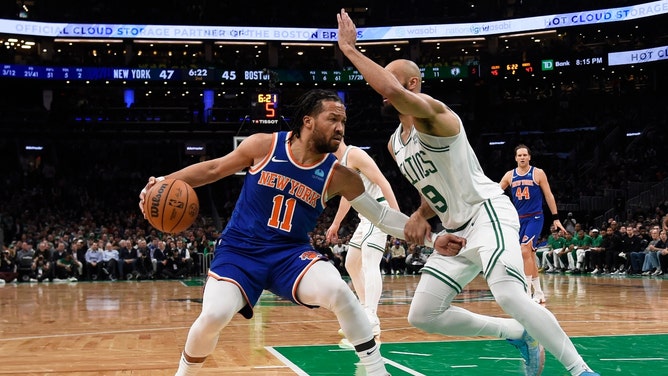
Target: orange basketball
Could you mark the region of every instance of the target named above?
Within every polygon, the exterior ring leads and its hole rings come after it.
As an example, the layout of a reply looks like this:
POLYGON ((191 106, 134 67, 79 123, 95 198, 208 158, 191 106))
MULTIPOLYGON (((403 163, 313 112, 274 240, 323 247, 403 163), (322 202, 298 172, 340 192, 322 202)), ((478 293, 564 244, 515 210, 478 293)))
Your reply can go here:
POLYGON ((165 179, 152 186, 145 195, 144 204, 144 210, 149 223, 158 230, 167 233, 173 234, 182 232, 191 226, 197 218, 199 210, 199 203, 198 198, 193 188, 187 183, 181 180, 173 179, 165 179))

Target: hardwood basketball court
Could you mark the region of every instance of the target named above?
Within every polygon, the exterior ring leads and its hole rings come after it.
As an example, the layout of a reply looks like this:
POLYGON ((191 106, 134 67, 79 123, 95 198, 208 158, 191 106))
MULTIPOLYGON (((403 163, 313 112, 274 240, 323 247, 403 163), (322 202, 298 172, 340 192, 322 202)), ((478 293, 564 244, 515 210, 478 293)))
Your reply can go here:
MULTIPOLYGON (((8 284, 0 288, 0 375, 174 375, 189 326, 200 312, 202 279, 184 281, 148 281, 8 284)), ((662 278, 637 277, 542 275, 542 283, 548 299, 546 307, 552 311, 590 365, 603 375, 668 374, 668 358, 663 356, 668 330, 668 282, 662 278)), ((248 321, 237 315, 221 333, 216 351, 207 360, 200 375, 354 375, 356 357, 352 351, 339 348, 338 323, 332 313, 324 309, 310 310, 279 299, 266 291, 255 310, 255 317, 248 321)), ((406 319, 411 297, 420 276, 385 276, 379 314, 383 328, 381 348, 393 375, 521 375, 519 355, 504 341, 488 338, 460 338, 426 334, 409 326, 406 319)), ((457 297, 456 304, 478 312, 506 317, 493 300, 484 281, 479 277, 457 297)), ((566 371, 548 354, 544 375, 567 375, 566 371)))

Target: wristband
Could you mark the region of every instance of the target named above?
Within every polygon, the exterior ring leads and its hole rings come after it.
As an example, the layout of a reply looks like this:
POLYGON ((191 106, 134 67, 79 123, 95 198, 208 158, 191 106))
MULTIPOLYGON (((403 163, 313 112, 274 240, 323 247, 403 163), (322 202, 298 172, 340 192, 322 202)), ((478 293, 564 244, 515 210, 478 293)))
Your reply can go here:
POLYGON ((558 212, 556 213, 552 213, 551 215, 552 221, 559 220, 558 212))

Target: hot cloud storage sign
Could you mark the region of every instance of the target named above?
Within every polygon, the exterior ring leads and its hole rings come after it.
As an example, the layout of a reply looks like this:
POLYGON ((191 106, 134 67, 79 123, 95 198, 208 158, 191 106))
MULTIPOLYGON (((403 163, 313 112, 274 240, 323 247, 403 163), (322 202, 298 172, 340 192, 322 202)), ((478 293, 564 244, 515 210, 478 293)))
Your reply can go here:
MULTIPOLYGON (((280 28, 258 27, 217 26, 159 25, 89 24, 47 23, 22 20, 0 19, 0 33, 52 37, 126 38, 189 39, 242 40, 262 41, 266 40, 285 41, 336 41, 337 30, 332 28, 280 28)), ((477 36, 550 29, 610 22, 619 22, 668 14, 668 0, 661 0, 624 7, 599 9, 590 11, 520 18, 509 20, 493 20, 482 23, 468 23, 378 27, 358 28, 358 40, 391 40, 399 38, 429 38, 477 36)))
POLYGON ((608 62, 609 66, 632 64, 644 63, 663 60, 668 60, 668 46, 662 46, 660 47, 637 50, 617 52, 608 54, 608 62))
POLYGON ((553 16, 549 16, 545 18, 545 27, 559 27, 598 23, 628 20, 664 14, 668 11, 668 1, 657 1, 651 3, 641 4, 627 7, 610 9, 597 10, 593 11, 564 14, 553 16))

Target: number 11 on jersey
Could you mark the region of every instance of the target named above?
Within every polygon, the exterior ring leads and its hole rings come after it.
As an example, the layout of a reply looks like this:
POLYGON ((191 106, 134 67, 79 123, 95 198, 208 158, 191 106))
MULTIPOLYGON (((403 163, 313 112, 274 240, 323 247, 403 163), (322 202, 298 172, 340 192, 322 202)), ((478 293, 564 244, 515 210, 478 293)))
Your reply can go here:
POLYGON ((276 195, 273 199, 273 204, 271 216, 267 224, 270 227, 280 229, 287 232, 291 232, 292 223, 296 202, 296 198, 289 198, 285 201, 285 196, 281 195, 276 195), (282 211, 283 215, 282 219, 280 218, 282 211), (284 212, 282 209, 285 208, 284 212))

